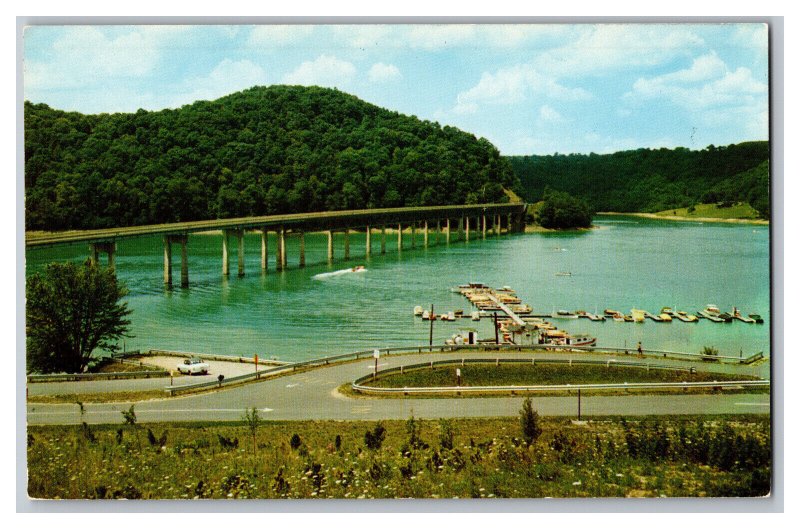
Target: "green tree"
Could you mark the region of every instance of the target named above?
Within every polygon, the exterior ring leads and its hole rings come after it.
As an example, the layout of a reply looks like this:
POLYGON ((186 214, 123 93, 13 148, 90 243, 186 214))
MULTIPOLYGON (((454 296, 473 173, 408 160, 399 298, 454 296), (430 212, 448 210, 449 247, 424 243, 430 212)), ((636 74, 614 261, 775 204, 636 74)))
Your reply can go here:
POLYGON ((127 330, 130 322, 127 318, 131 312, 121 299, 127 294, 127 289, 118 282, 112 269, 102 268, 88 261, 84 264, 68 263, 51 263, 44 272, 31 275, 26 280, 26 297, 27 371, 44 373, 63 372, 76 373, 84 371, 96 350, 111 352, 118 350, 117 340, 130 335, 127 330))
POLYGON ((256 408, 254 407, 249 410, 245 410, 243 418, 247 426, 251 433, 252 438, 253 452, 254 458, 256 455, 256 434, 261 422, 261 419, 256 408))
POLYGON ((530 397, 528 397, 524 400, 522 408, 520 411, 520 425, 523 437, 528 445, 535 443, 542 433, 542 429, 539 420, 539 416, 537 411, 533 409, 530 397))

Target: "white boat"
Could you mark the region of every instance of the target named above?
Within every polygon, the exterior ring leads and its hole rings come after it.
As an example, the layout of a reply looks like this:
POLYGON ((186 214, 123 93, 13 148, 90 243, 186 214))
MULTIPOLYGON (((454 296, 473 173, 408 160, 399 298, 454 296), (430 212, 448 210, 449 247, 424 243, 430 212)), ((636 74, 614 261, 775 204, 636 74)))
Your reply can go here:
POLYGON ((481 317, 480 312, 478 311, 473 311, 471 314, 471 319, 474 321, 479 321, 481 317))
POLYGON ((447 314, 447 321, 455 321, 456 319, 455 315, 453 311, 449 311, 447 314))
POLYGON ((430 314, 428 310, 424 310, 421 315, 422 319, 426 320, 430 319, 430 314))
POLYGON ((415 316, 422 316, 423 314, 423 308, 419 305, 414 307, 413 312, 415 316))
POLYGON ((643 323, 645 320, 645 312, 644 310, 636 309, 632 309, 631 311, 631 315, 633 319, 633 321, 639 323, 643 323))

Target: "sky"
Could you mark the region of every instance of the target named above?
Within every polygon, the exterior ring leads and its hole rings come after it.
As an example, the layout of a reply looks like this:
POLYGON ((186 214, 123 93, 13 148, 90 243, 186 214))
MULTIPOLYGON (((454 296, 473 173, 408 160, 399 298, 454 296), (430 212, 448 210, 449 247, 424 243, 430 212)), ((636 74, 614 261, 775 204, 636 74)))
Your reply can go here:
POLYGON ((768 27, 762 24, 593 24, 459 25, 30 26, 24 31, 24 99, 59 109, 93 114, 174 108, 200 100, 214 99, 256 85, 290 84, 334 87, 385 108, 465 130, 492 142, 505 155, 568 153, 606 153, 638 148, 685 147, 695 149, 769 138, 768 27))

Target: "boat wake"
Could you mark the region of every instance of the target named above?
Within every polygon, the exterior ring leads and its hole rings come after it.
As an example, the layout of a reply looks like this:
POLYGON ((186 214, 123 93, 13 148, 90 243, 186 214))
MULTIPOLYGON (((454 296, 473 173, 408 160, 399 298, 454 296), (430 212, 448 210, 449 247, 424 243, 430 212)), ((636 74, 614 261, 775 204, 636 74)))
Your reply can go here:
POLYGON ((311 280, 324 280, 330 278, 348 274, 355 273, 366 272, 367 269, 362 266, 356 266, 356 267, 339 270, 331 272, 322 273, 312 276, 311 280))

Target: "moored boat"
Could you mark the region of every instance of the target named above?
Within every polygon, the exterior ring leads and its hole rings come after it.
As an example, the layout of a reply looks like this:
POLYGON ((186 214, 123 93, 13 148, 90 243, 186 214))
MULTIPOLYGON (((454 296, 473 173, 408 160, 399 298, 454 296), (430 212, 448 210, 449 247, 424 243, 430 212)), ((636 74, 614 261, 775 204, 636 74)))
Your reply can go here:
POLYGON ((414 316, 422 316, 423 312, 423 308, 419 305, 414 307, 413 312, 414 316))
POLYGON ((700 316, 709 320, 713 322, 723 322, 724 320, 720 317, 707 311, 708 310, 701 310, 703 311, 698 311, 698 316, 700 316))
POLYGON ((756 324, 762 324, 765 322, 764 321, 761 315, 756 313, 752 313, 748 315, 748 316, 753 319, 756 324))
POLYGON ((552 313, 552 318, 571 319, 576 319, 579 317, 576 313, 566 310, 558 310, 552 313))
POLYGON ((685 311, 680 311, 676 312, 675 317, 684 322, 698 322, 699 320, 697 316, 690 314, 689 314, 685 311))
POLYGON ((644 310, 636 309, 632 309, 631 312, 631 316, 633 321, 639 323, 643 323, 645 319, 645 312, 644 310))

